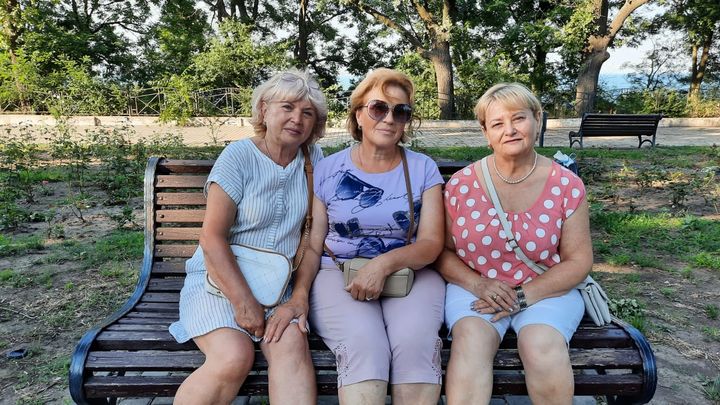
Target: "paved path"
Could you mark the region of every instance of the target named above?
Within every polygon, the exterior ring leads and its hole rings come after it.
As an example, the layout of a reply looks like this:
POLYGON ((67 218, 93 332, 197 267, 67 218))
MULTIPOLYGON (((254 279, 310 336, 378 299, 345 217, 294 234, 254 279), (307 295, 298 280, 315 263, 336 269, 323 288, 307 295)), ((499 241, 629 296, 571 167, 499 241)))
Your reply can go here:
MULTIPOLYGON (((660 127, 657 133, 656 144, 662 146, 685 146, 692 145, 703 146, 720 145, 720 127, 660 127)), ((433 129, 421 132, 417 137, 417 141, 420 145, 429 146, 486 146, 487 142, 478 127, 465 127, 467 128, 433 129)), ((636 137, 596 137, 583 139, 585 148, 600 147, 627 148, 635 148, 638 144, 636 137)), ((569 146, 568 133, 578 128, 553 128, 546 131, 544 141, 544 147, 564 147, 569 146)))
MULTIPOLYGON (((252 136, 252 127, 231 125, 211 127, 207 126, 183 127, 156 125, 138 125, 126 127, 130 134, 131 140, 137 140, 141 138, 164 137, 171 135, 180 135, 185 143, 192 146, 213 145, 222 145, 228 142, 252 136)), ((414 137, 416 145, 430 147, 461 146, 486 146, 486 142, 477 124, 471 121, 462 121, 462 126, 440 128, 427 126, 421 127, 414 137)), ((658 130, 656 143, 661 146, 679 146, 694 145, 703 146, 720 145, 720 127, 661 127, 658 130)), ((599 137, 584 139, 585 147, 637 148, 637 137, 599 137)), ((568 132, 578 127, 568 127, 566 128, 551 128, 546 131, 544 147, 564 147, 569 145, 568 132)), ((319 143, 324 146, 344 144, 352 140, 343 128, 329 128, 325 137, 319 143)), ((119 127, 85 126, 75 126, 77 134, 104 128, 117 130, 119 127)), ((39 142, 44 142, 46 126, 34 126, 39 142)), ((19 131, 16 127, 9 129, 13 132, 19 131)))

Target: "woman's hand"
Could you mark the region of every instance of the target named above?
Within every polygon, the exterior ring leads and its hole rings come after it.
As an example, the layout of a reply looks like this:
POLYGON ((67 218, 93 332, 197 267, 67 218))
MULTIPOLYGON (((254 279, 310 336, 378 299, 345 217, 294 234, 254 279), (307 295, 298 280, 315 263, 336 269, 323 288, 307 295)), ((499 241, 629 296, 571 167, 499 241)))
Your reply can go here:
POLYGON ((378 265, 377 258, 371 260, 358 270, 357 275, 345 289, 351 294, 354 299, 367 301, 379 298, 385 284, 386 276, 383 268, 378 265))
POLYGON ((267 343, 278 342, 281 338, 285 330, 294 319, 298 318, 298 327, 304 333, 308 333, 307 324, 307 320, 309 308, 307 299, 297 298, 294 295, 290 300, 282 304, 276 308, 274 313, 268 319, 265 331, 264 340, 267 343))
POLYGON ((479 300, 473 303, 473 308, 477 302, 480 309, 484 310, 489 307, 492 311, 482 313, 497 313, 504 311, 511 313, 515 310, 517 302, 517 297, 513 287, 501 281, 484 277, 478 278, 471 291, 479 300))
POLYGON ((264 311, 263 307, 254 299, 247 300, 240 306, 235 306, 234 309, 236 324, 256 337, 263 337, 265 326, 264 311))
POLYGON ((495 307, 495 303, 491 304, 483 299, 478 299, 471 304, 471 309, 479 313, 484 314, 494 314, 493 319, 492 317, 491 322, 496 322, 496 321, 514 314, 520 309, 516 306, 512 306, 508 309, 502 309, 498 311, 495 307))

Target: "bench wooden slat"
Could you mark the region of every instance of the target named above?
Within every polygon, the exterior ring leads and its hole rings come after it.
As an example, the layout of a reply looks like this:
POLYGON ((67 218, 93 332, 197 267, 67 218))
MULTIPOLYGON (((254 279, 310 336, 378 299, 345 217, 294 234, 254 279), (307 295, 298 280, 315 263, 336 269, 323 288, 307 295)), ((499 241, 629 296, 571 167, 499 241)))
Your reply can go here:
MULTIPOLYGON (((90 377, 86 384, 87 395, 92 398, 102 398, 111 394, 123 397, 135 396, 139 393, 148 393, 152 396, 165 397, 172 397, 187 375, 158 376, 154 375, 130 375, 126 376, 98 376, 90 377)), ((639 393, 641 382, 639 376, 631 375, 607 375, 603 376, 582 374, 575 376, 575 390, 577 395, 600 395, 619 394, 632 396, 639 393)), ((493 395, 500 395, 512 394, 521 395, 526 394, 524 376, 520 374, 504 374, 495 376, 493 395)), ((267 382, 264 376, 250 375, 241 389, 239 395, 264 395, 267 391, 267 382)), ((319 394, 334 394, 336 387, 336 376, 321 374, 316 377, 319 394)))
POLYGON ((192 192, 194 193, 183 192, 169 193, 165 192, 163 193, 157 193, 156 198, 156 203, 163 206, 172 205, 176 206, 191 205, 206 205, 206 198, 202 192, 192 192))
POLYGON ((175 241, 196 241, 199 239, 201 228, 199 227, 186 227, 182 228, 178 227, 157 227, 155 236, 157 240, 166 241, 166 240, 175 241))
POLYGON ((167 188, 182 189, 193 188, 202 189, 204 186, 208 176, 200 175, 188 175, 184 176, 170 175, 159 175, 156 179, 156 187, 162 189, 167 188))
POLYGON ((209 173, 216 160, 192 160, 170 159, 163 159, 158 165, 157 169, 159 173, 165 174, 169 173, 180 174, 203 173, 209 173))
MULTIPOLYGON (((184 351, 169 347, 152 350, 129 351, 120 349, 116 351, 90 351, 85 367, 89 370, 98 371, 162 371, 166 370, 177 371, 191 371, 203 364, 205 357, 200 351, 194 350, 184 351)), ((632 349, 611 349, 600 348, 596 349, 569 349, 571 363, 575 369, 629 369, 638 363, 639 359, 637 352, 632 349)), ((506 349, 497 351, 494 363, 494 370, 522 370, 522 364, 516 349, 506 349)), ((313 350, 311 354, 315 368, 320 369, 334 370, 336 366, 335 357, 332 353, 326 350, 313 350)), ((253 370, 267 370, 267 362, 259 349, 255 354, 255 358, 253 366, 253 370)), ((136 341, 144 342, 148 335, 141 332, 125 332, 126 336, 136 341)), ((446 365, 451 352, 446 348, 442 353, 442 365, 446 365)))
POLYGON ((161 275, 168 276, 172 275, 177 276, 185 276, 185 261, 172 262, 166 261, 163 262, 157 262, 153 263, 152 274, 157 276, 161 275))
POLYGON ((149 292, 144 294, 140 302, 157 302, 161 303, 174 302, 179 302, 180 293, 171 293, 153 292, 149 292))
MULTIPOLYGON (((135 318, 132 322, 128 320, 124 322, 111 325, 97 337, 98 344, 103 348, 113 350, 130 349, 134 347, 139 350, 155 350, 172 348, 178 345, 167 329, 170 324, 178 319, 175 311, 175 316, 166 318, 135 318), (121 331, 128 331, 139 332, 130 337, 124 335, 121 331)), ((617 333, 596 331, 580 328, 569 344, 572 349, 609 349, 632 348, 632 340, 618 328, 617 333)), ((516 334, 508 333, 501 344, 501 349, 515 348, 517 344, 516 334)), ((312 333, 309 337, 309 346, 314 349, 327 349, 321 339, 312 333)), ((441 331, 441 336, 446 334, 446 331, 441 331)), ((449 347, 446 341, 445 348, 449 347)))
POLYGON ((159 258, 191 258, 197 248, 197 245, 157 245, 155 248, 155 256, 159 258))
POLYGON ((201 225, 204 219, 205 209, 184 209, 182 210, 157 210, 155 221, 160 224, 169 223, 196 223, 201 225))

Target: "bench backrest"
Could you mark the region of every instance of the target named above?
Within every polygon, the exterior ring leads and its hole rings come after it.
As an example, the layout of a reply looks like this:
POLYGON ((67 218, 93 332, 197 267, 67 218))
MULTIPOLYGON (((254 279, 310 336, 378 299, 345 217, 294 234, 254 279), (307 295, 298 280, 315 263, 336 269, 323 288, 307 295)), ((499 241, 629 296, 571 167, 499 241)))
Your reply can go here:
MULTIPOLYGON (((145 176, 146 248, 153 249, 152 277, 185 277, 184 263, 194 252, 197 246, 206 206, 206 199, 203 193, 203 187, 215 160, 178 160, 158 158, 151 158, 145 176)), ((470 162, 440 163, 440 171, 447 178, 470 162)))
POLYGON ((206 200, 202 189, 215 160, 177 160, 157 158, 151 158, 145 176, 146 249, 154 249, 151 278, 185 277, 184 262, 193 254, 196 249, 205 212, 206 200))
POLYGON ((581 122, 580 131, 583 136, 642 135, 647 135, 652 136, 656 132, 659 121, 663 118, 661 114, 648 114, 644 115, 628 114, 606 114, 586 113, 583 117, 581 122))

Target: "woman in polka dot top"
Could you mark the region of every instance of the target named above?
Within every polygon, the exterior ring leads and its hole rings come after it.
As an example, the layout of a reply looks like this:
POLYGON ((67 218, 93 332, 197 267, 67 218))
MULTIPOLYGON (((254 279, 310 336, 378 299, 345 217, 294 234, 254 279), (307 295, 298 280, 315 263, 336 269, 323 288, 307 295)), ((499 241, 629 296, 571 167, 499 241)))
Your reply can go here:
POLYGON ((567 345, 584 314, 584 303, 575 286, 589 274, 593 260, 589 226, 588 206, 582 181, 571 171, 535 152, 534 145, 541 128, 541 104, 528 89, 517 83, 502 83, 492 87, 478 101, 474 111, 493 153, 485 159, 512 234, 506 235, 487 188, 479 161, 454 174, 445 188, 446 225, 447 235, 446 248, 438 260, 439 269, 447 282, 445 320, 454 341, 447 373, 447 398, 449 404, 488 403, 492 394, 493 358, 505 333, 510 327, 517 333, 519 354, 523 362, 529 395, 533 403, 572 404, 574 384, 567 345), (529 259, 550 268, 542 275, 535 274, 516 254, 507 238, 513 238, 529 259))

